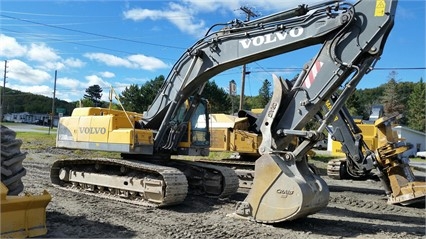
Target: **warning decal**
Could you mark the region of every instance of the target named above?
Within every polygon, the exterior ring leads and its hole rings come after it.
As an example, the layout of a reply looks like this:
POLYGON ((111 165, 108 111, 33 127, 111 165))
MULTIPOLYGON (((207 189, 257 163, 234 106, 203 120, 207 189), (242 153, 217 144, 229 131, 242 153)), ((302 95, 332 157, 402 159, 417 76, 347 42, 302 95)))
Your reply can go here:
POLYGON ((319 61, 315 61, 315 62, 310 71, 307 77, 304 82, 304 86, 309 89, 314 81, 323 64, 323 62, 319 61))
POLYGON ((374 16, 379 17, 384 16, 385 12, 386 4, 385 0, 376 0, 376 3, 375 12, 374 16))

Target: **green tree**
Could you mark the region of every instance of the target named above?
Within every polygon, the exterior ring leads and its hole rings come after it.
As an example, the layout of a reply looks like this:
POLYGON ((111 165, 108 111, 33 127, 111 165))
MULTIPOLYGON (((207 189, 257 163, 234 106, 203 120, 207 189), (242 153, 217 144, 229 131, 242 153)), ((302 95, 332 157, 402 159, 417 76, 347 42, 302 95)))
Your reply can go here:
POLYGON ((363 119, 364 115, 364 111, 365 112, 361 104, 359 92, 355 90, 354 94, 349 97, 345 104, 349 111, 352 116, 361 116, 363 119))
POLYGON ((398 94, 397 88, 398 84, 395 79, 397 74, 394 70, 389 75, 389 79, 387 83, 385 84, 384 89, 383 95, 380 99, 381 103, 384 107, 384 111, 385 115, 390 115, 396 112, 401 113, 402 113, 404 109, 404 105, 400 102, 402 97, 398 94))
POLYGON ((426 132, 426 115, 425 111, 426 107, 425 98, 425 83, 423 83, 423 79, 421 77, 420 81, 415 86, 412 93, 410 94, 409 99, 407 104, 408 106, 408 126, 413 129, 419 131, 426 132))
POLYGON ((95 106, 94 102, 90 99, 86 98, 84 98, 82 99, 77 102, 76 103, 76 107, 93 107, 95 106))
POLYGON ((271 82, 269 80, 265 79, 260 89, 259 90, 259 96, 260 104, 262 105, 261 108, 265 107, 271 98, 272 96, 271 86, 272 86, 271 82))
POLYGON ((231 102, 229 96, 223 88, 218 87, 218 85, 214 82, 216 81, 208 81, 201 95, 209 101, 210 109, 210 113, 226 113, 230 112, 231 106, 231 102))
POLYGON ((154 79, 147 82, 140 87, 140 91, 142 98, 141 102, 140 103, 140 107, 138 111, 136 112, 142 112, 148 109, 149 105, 151 105, 162 86, 165 80, 164 76, 160 74, 160 76, 154 78, 154 79))
POLYGON ((91 100, 94 104, 96 106, 100 106, 101 104, 100 100, 102 96, 102 93, 103 89, 98 85, 92 85, 87 88, 84 95, 84 98, 87 99, 91 100))
POLYGON ((125 110, 130 111, 138 112, 142 113, 143 109, 142 107, 143 105, 144 100, 141 93, 141 89, 135 83, 124 89, 119 97, 122 104, 125 109, 125 110))

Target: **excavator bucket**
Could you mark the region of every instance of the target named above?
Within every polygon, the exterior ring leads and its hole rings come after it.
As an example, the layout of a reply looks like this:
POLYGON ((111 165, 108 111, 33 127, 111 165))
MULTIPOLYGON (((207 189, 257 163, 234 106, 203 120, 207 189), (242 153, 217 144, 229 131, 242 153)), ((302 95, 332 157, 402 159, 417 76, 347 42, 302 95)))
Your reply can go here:
POLYGON ((34 237, 44 235, 47 233, 46 222, 46 207, 51 199, 51 195, 45 190, 42 195, 7 196, 8 188, 1 182, 1 238, 17 238, 34 237))
POLYGON ((329 192, 328 187, 324 181, 319 176, 312 174, 306 161, 285 161, 279 154, 264 154, 256 161, 255 168, 255 177, 252 188, 244 202, 238 203, 234 216, 252 219, 258 222, 269 223, 273 223, 291 220, 306 216, 315 213, 324 208, 328 204, 329 198, 329 192))

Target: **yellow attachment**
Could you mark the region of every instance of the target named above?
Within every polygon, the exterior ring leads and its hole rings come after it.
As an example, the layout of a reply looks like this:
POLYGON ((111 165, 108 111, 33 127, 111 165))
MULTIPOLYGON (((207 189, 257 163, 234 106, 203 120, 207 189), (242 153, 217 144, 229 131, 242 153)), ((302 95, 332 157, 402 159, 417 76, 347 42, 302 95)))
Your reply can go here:
POLYGON ((51 200, 51 195, 45 190, 42 195, 9 196, 7 196, 8 190, 6 186, 2 183, 1 184, 1 238, 17 238, 34 237, 47 234, 46 221, 46 207, 51 200))
POLYGON ((392 142, 396 142, 400 141, 395 131, 393 131, 391 123, 396 119, 400 118, 401 115, 396 114, 389 117, 383 117, 375 121, 375 126, 378 130, 378 147, 376 151, 376 159, 381 168, 385 170, 388 177, 392 193, 389 196, 388 203, 393 204, 399 204, 406 205, 420 201, 424 201, 426 196, 426 182, 421 182, 415 181, 415 177, 408 163, 399 158, 399 156, 410 148, 406 145, 398 145, 392 142))

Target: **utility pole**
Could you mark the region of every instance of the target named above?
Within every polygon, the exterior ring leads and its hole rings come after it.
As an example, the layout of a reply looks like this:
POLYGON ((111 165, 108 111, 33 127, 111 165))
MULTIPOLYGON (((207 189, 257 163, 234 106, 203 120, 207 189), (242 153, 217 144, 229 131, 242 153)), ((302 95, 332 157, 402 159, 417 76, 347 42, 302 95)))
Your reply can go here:
POLYGON ((7 75, 7 60, 5 60, 4 73, 3 87, 1 92, 0 95, 0 122, 4 121, 3 120, 3 109, 4 101, 5 91, 5 87, 7 75))
MULTIPOLYGON (((251 72, 246 72, 246 65, 245 63, 242 67, 242 73, 241 86, 241 90, 240 101, 239 110, 242 110, 244 102, 244 98, 245 82, 245 78, 246 74, 248 74, 251 72)), ((246 15, 246 21, 250 21, 250 18, 253 17, 258 17, 258 15, 254 13, 251 9, 245 6, 244 7, 240 7, 240 10, 243 11, 246 15)))
POLYGON ((231 115, 234 115, 234 97, 236 93, 236 82, 233 80, 232 79, 229 83, 229 91, 231 102, 231 115))
POLYGON ((57 70, 55 70, 54 87, 52 103, 52 107, 51 116, 50 115, 51 120, 49 130, 48 134, 49 133, 50 135, 50 129, 52 128, 53 130, 53 123, 55 112, 55 105, 56 89, 57 74, 57 70))

